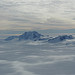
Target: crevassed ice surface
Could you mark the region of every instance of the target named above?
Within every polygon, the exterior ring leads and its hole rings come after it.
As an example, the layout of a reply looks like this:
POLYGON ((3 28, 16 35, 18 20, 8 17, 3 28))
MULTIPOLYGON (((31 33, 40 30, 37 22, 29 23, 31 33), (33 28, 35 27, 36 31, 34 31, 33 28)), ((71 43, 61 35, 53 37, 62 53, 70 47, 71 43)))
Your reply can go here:
POLYGON ((36 41, 35 42, 31 41, 17 41, 5 42, 1 42, 0 45, 0 75, 75 75, 75 44, 74 40, 68 40, 70 41, 66 41, 62 43, 57 43, 53 44, 49 43, 45 43, 36 41))

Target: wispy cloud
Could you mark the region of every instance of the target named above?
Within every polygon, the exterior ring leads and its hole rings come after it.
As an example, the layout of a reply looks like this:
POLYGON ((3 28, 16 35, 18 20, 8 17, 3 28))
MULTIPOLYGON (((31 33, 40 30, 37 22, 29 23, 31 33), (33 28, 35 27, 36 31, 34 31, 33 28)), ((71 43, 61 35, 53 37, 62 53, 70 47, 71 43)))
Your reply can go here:
POLYGON ((63 0, 62 1, 60 0, 37 0, 39 1, 33 0, 15 0, 17 1, 13 0, 1 0, 0 3, 0 30, 16 30, 23 29, 27 30, 42 29, 57 29, 55 28, 60 29, 58 28, 62 29, 66 28, 65 29, 75 28, 75 24, 74 20, 75 16, 75 3, 74 5, 75 1, 73 0, 65 0, 67 1, 63 0))

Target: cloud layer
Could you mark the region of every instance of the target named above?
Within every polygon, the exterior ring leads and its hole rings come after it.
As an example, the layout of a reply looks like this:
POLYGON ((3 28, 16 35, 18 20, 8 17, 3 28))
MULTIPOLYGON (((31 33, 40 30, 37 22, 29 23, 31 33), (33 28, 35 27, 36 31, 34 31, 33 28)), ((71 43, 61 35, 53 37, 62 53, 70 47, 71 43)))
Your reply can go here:
POLYGON ((40 29, 44 30, 45 29, 66 29, 75 28, 75 3, 74 5, 75 1, 73 0, 65 0, 67 1, 63 0, 41 0, 35 1, 37 0, 15 0, 17 1, 13 0, 1 0, 0 3, 0 30, 23 30, 21 29, 28 30, 34 30, 38 29, 36 30, 40 29))

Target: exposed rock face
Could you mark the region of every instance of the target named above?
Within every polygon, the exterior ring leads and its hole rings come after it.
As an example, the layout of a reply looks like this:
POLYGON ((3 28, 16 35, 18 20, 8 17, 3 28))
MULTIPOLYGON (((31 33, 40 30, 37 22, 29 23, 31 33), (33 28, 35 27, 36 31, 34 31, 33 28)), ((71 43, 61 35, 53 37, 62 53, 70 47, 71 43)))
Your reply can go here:
POLYGON ((19 40, 39 40, 40 39, 42 35, 35 31, 28 31, 30 32, 25 32, 25 33, 19 36, 19 40))
POLYGON ((63 35, 63 36, 59 36, 54 38, 50 38, 48 37, 48 38, 46 37, 45 39, 43 36, 45 36, 40 34, 38 32, 34 31, 25 32, 25 33, 19 36, 11 36, 7 38, 5 40, 8 41, 15 39, 16 40, 17 39, 17 40, 32 40, 32 41, 37 41, 38 39, 39 41, 46 41, 50 43, 57 43, 57 42, 61 42, 67 39, 73 39, 73 36, 72 35, 63 35), (41 38, 42 37, 42 38, 41 38))
POLYGON ((18 38, 18 40, 38 40, 42 37, 40 36, 44 36, 35 31, 28 31, 30 32, 25 32, 25 33, 19 36, 11 36, 5 39, 7 41, 12 40, 16 38, 18 38))
POLYGON ((59 36, 52 39, 49 39, 48 42, 53 43, 55 43, 63 41, 67 39, 73 39, 73 36, 71 35, 62 35, 64 36, 59 36))
POLYGON ((5 39, 5 41, 9 41, 15 39, 16 38, 20 38, 17 36, 9 36, 9 37, 5 39))

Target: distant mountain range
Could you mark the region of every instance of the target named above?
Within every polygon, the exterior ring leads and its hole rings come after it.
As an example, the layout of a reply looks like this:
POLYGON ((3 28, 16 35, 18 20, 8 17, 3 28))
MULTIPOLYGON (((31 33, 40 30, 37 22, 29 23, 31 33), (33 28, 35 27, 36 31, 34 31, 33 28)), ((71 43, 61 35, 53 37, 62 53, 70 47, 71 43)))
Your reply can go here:
POLYGON ((46 41, 50 43, 55 43, 63 41, 67 39, 73 39, 75 38, 71 35, 66 35, 58 36, 54 38, 52 37, 53 38, 47 37, 46 37, 43 35, 35 31, 29 31, 22 34, 23 35, 15 36, 10 36, 4 40, 6 41, 10 41, 16 39, 20 41, 22 40, 26 40, 39 41, 46 41))
POLYGON ((28 31, 30 32, 26 32, 21 35, 17 36, 10 36, 4 40, 8 41, 12 40, 16 38, 19 40, 37 40, 42 39, 40 38, 44 35, 37 33, 39 32, 33 31, 28 31))

